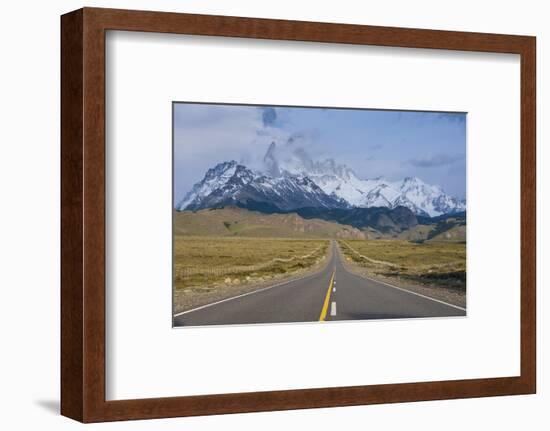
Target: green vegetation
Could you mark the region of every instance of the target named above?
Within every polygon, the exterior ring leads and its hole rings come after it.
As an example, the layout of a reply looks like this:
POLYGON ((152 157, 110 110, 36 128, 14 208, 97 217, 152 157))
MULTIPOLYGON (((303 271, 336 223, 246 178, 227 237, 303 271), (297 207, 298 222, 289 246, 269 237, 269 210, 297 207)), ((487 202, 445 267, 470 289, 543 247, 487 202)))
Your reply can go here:
POLYGON ((466 283, 466 244, 462 242, 432 242, 416 243, 398 240, 345 240, 338 243, 348 262, 366 269, 368 273, 374 276, 396 278, 422 284, 433 284, 461 289, 465 289, 466 283))
POLYGON ((217 287, 253 283, 260 283, 274 278, 292 275, 322 262, 326 256, 329 244, 329 240, 315 239, 254 238, 203 236, 193 236, 175 235, 174 250, 174 276, 176 289, 197 292, 203 292, 217 287))

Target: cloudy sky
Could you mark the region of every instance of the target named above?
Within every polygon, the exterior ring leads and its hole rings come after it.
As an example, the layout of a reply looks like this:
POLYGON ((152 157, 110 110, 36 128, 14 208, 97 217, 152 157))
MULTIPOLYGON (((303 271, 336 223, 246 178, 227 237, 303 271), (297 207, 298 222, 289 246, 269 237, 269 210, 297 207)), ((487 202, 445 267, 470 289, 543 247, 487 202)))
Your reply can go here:
POLYGON ((459 198, 465 198, 466 189, 466 114, 456 113, 417 112, 322 108, 270 107, 184 103, 175 103, 174 108, 174 185, 175 202, 179 201, 195 183, 201 180, 208 169, 223 161, 236 160, 254 169, 261 169, 263 157, 271 142, 276 142, 277 146, 291 145, 296 148, 303 148, 315 161, 333 157, 337 163, 349 165, 361 179, 382 176, 390 180, 399 180, 407 176, 416 176, 428 183, 440 185, 446 192, 459 198))

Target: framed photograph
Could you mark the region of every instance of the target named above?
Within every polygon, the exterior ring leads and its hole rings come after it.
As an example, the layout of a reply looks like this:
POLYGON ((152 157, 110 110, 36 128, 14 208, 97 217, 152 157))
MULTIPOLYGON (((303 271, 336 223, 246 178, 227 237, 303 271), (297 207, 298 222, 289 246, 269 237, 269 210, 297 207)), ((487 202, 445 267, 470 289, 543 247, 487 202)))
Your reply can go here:
POLYGON ((81 422, 92 422, 536 393, 535 239, 536 228, 535 167, 535 37, 123 10, 85 8, 61 16, 62 127, 61 412, 81 422))
POLYGON ((376 110, 342 108, 241 105, 175 102, 173 106, 174 214, 173 230, 174 300, 174 326, 281 323, 466 316, 466 113, 376 110))

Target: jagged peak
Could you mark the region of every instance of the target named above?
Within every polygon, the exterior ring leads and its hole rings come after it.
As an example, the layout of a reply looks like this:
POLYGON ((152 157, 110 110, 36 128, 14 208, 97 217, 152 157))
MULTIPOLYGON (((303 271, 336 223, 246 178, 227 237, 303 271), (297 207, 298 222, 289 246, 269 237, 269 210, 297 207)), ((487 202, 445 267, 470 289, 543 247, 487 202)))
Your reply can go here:
POLYGON ((353 170, 344 164, 338 164, 332 157, 314 162, 305 149, 295 146, 279 146, 272 140, 264 156, 264 169, 256 171, 235 160, 225 161, 208 170, 204 178, 194 186, 176 208, 184 209, 188 204, 190 208, 206 205, 206 197, 215 190, 224 190, 220 193, 228 193, 232 196, 242 187, 252 187, 255 191, 268 190, 272 199, 285 199, 284 193, 304 193, 304 197, 309 193, 316 194, 323 199, 331 199, 331 205, 350 207, 359 207, 384 206, 392 208, 398 205, 403 205, 418 214, 438 215, 455 211, 464 211, 466 207, 465 202, 446 194, 440 186, 428 184, 416 176, 408 176, 401 180, 390 181, 381 176, 371 179, 360 179, 353 170))
POLYGON ((408 176, 403 179, 403 183, 405 184, 410 183, 425 184, 422 180, 415 176, 408 176))
POLYGON ((230 168, 239 165, 239 163, 235 160, 229 160, 231 161, 226 161, 218 163, 213 169, 215 170, 219 168, 230 168))
POLYGON ((273 176, 286 175, 296 175, 298 174, 318 176, 323 175, 334 176, 343 180, 348 180, 353 177, 357 177, 354 171, 345 164, 339 164, 332 158, 328 158, 316 162, 304 148, 295 146, 294 141, 286 146, 277 146, 276 142, 272 140, 263 158, 266 172, 273 176))

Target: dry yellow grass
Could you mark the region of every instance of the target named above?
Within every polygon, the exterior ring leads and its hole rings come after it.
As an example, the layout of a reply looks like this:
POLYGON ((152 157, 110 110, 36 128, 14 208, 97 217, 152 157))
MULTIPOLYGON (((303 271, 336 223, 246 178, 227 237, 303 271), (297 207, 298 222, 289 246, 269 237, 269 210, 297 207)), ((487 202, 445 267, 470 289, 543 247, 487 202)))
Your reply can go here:
POLYGON ((397 277, 415 282, 426 284, 434 284, 451 287, 465 288, 466 282, 466 243, 423 243, 419 244, 406 241, 392 240, 348 240, 346 241, 339 241, 340 247, 349 262, 367 268, 371 274, 386 277, 397 277))
POLYGON ((174 277, 176 289, 190 289, 198 291, 208 290, 210 286, 231 285, 265 281, 277 276, 289 275, 317 264, 325 257, 328 249, 329 241, 325 240, 227 237, 215 237, 209 236, 193 237, 176 235, 174 246, 174 277))

